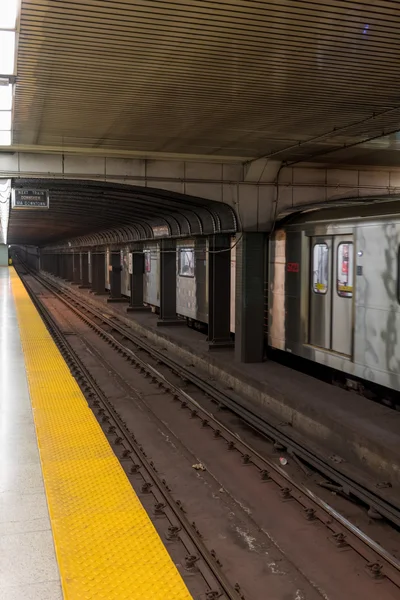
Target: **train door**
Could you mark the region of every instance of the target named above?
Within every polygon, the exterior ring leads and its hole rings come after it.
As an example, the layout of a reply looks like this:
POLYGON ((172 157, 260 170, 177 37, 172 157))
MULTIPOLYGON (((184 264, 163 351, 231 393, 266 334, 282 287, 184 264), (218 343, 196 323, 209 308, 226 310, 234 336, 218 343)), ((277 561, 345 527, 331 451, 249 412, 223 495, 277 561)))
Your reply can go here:
POLYGON ((309 343, 322 348, 330 349, 331 327, 331 307, 332 303, 331 288, 331 271, 332 237, 313 237, 311 241, 311 283, 310 306, 309 337, 309 343))
POLYGON ((309 343, 322 348, 350 356, 352 352, 353 312, 352 304, 353 290, 354 264, 353 235, 342 235, 311 238, 311 283, 309 333, 309 343))
POLYGON ((352 235, 334 236, 333 258, 334 264, 334 289, 332 289, 332 340, 331 349, 336 352, 348 355, 352 354, 353 311, 352 305, 354 268, 353 243, 352 235))

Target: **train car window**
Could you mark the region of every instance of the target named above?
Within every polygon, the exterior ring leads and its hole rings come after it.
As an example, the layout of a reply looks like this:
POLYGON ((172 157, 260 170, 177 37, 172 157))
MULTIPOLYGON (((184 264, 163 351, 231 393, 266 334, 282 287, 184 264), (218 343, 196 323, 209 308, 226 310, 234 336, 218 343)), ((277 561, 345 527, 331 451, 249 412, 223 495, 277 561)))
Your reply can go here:
POLYGON ((189 248, 185 249, 179 249, 179 263, 178 270, 179 276, 188 277, 194 277, 194 248, 189 248))
POLYGON ((343 242, 338 245, 337 254, 337 292, 340 297, 352 298, 353 294, 353 243, 349 242, 343 242))
POLYGON ((151 271, 151 252, 150 250, 146 250, 145 252, 144 250, 144 259, 145 269, 145 273, 150 273, 151 271))
POLYGON ((329 266, 328 263, 329 251, 328 246, 324 243, 319 243, 314 245, 313 252, 313 291, 317 294, 326 294, 328 287, 328 270, 329 266))

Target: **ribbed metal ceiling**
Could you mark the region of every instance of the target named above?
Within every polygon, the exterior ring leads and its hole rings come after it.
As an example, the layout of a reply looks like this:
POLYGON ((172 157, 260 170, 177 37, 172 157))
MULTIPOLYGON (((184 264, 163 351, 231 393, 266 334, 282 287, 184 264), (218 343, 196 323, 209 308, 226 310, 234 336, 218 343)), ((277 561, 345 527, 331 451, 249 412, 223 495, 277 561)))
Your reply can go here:
MULTIPOLYGON (((222 155, 254 157, 271 154, 286 160, 318 158, 320 153, 354 144, 400 129, 399 2, 389 0, 317 0, 313 1, 193 0, 23 0, 19 43, 14 134, 15 144, 134 151, 222 155)), ((391 137, 379 152, 367 145, 359 151, 369 156, 367 162, 381 162, 384 153, 396 147, 398 140, 391 137)), ((341 158, 357 156, 357 151, 348 150, 341 158)), ((328 154, 323 160, 335 160, 335 155, 328 154)))

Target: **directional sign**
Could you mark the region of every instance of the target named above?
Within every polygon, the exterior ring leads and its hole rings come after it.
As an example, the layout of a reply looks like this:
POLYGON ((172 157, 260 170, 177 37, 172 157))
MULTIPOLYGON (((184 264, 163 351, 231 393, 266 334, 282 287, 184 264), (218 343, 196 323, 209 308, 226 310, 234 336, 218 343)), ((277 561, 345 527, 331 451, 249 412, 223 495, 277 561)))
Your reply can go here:
POLYGON ((12 189, 12 209, 49 209, 49 194, 48 190, 38 190, 16 189, 12 189))

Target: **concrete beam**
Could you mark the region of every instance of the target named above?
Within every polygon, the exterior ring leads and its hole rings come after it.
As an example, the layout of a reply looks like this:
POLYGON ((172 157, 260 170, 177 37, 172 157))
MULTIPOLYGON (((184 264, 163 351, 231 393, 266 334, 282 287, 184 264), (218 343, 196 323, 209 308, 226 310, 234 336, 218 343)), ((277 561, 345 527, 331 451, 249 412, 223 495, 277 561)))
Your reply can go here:
POLYGON ((240 220, 240 227, 245 231, 268 231, 275 218, 293 211, 304 205, 371 196, 387 196, 400 194, 400 168, 343 167, 306 163, 284 168, 279 161, 256 160, 251 162, 225 162, 222 157, 201 161, 179 159, 127 158, 84 154, 0 152, 0 178, 19 178, 84 179, 93 181, 122 183, 128 185, 161 189, 226 203, 233 207, 240 220))

